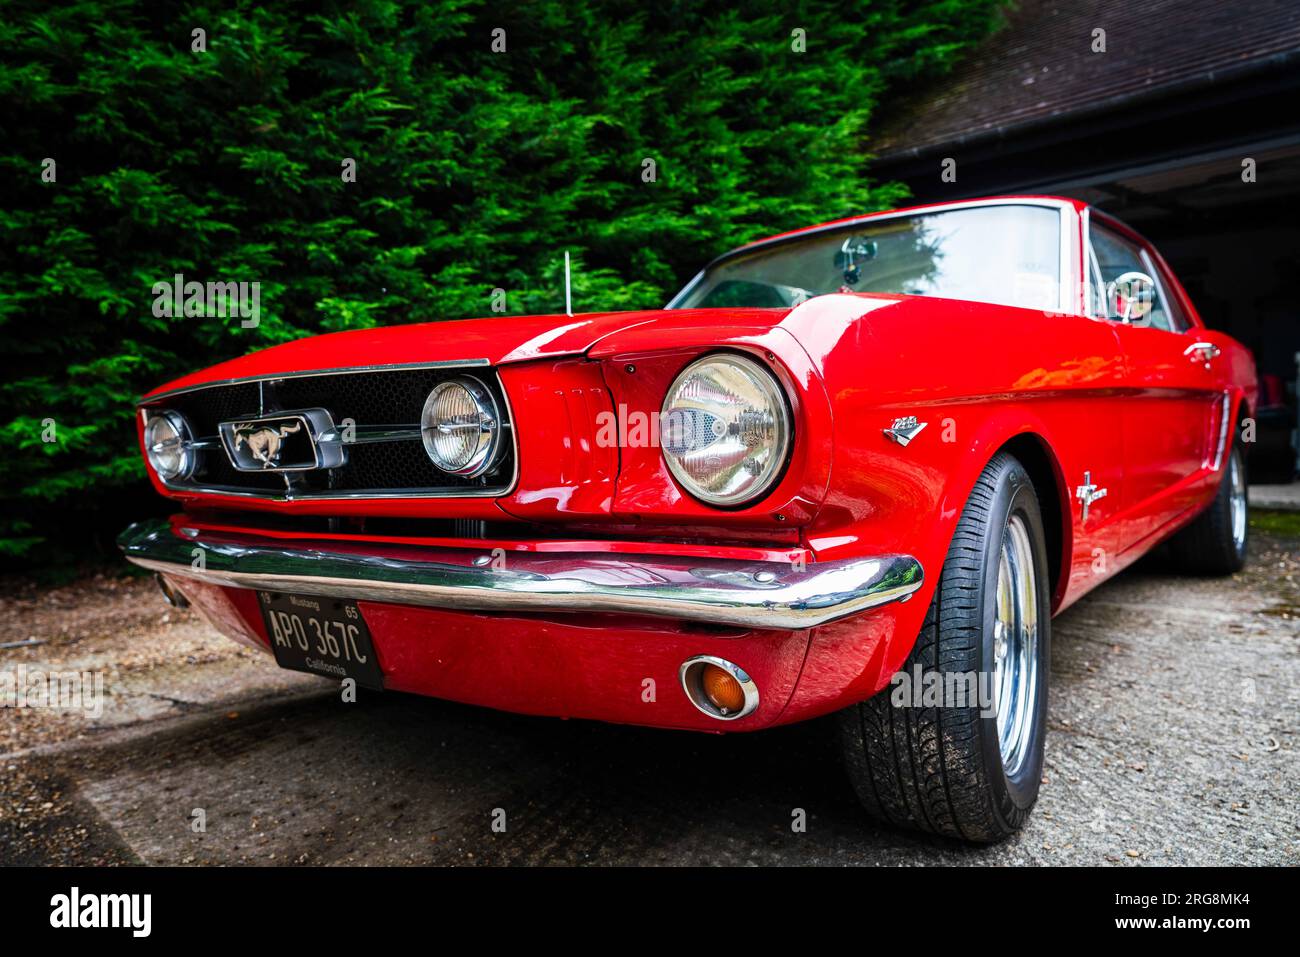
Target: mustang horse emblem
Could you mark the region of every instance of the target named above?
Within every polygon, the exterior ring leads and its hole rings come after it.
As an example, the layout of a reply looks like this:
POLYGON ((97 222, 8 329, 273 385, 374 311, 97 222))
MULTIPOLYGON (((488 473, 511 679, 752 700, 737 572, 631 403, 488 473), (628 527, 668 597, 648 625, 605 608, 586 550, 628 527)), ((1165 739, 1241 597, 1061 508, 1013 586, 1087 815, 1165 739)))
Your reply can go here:
POLYGON ((300 422, 292 425, 284 425, 277 428, 266 426, 255 427, 250 423, 238 424, 233 427, 233 444, 236 451, 246 443, 253 458, 263 463, 263 468, 269 468, 278 465, 278 458, 283 440, 288 435, 300 431, 302 426, 300 422))

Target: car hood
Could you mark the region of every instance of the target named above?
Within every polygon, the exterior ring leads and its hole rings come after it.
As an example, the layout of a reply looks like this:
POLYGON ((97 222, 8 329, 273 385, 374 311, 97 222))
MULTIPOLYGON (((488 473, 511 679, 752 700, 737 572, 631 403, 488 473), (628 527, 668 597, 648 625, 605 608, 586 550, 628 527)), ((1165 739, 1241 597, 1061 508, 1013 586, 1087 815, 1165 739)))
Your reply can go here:
POLYGON ((338 332, 291 341, 218 364, 160 386, 145 398, 175 390, 230 380, 361 367, 456 363, 500 365, 588 352, 605 337, 638 328, 664 336, 660 341, 671 346, 673 330, 706 325, 716 328, 721 342, 735 332, 778 325, 791 311, 787 309, 692 309, 688 310, 655 310, 569 315, 517 316, 440 322, 338 332))

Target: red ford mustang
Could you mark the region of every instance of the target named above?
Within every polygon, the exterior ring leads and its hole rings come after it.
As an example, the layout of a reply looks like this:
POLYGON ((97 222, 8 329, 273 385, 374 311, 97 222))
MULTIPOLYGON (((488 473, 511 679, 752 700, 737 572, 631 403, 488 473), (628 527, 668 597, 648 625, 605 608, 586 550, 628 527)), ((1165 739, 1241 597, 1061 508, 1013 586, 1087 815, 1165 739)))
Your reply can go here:
POLYGON ((1205 574, 1240 569, 1247 539, 1243 429, 1257 396, 1252 358, 1234 339, 1207 329, 1167 264, 1144 239, 1108 216, 1069 199, 1011 196, 854 217, 757 242, 717 258, 661 311, 485 319, 344 332, 281 345, 180 378, 140 401, 139 434, 153 485, 185 509, 168 521, 135 524, 120 537, 127 558, 157 572, 168 600, 192 603, 225 635, 272 653, 279 665, 352 682, 520 712, 706 731, 760 729, 836 712, 850 777, 866 808, 879 819, 975 841, 995 840, 1021 827, 1037 796, 1043 759, 1052 616, 1167 538, 1182 565, 1205 574))

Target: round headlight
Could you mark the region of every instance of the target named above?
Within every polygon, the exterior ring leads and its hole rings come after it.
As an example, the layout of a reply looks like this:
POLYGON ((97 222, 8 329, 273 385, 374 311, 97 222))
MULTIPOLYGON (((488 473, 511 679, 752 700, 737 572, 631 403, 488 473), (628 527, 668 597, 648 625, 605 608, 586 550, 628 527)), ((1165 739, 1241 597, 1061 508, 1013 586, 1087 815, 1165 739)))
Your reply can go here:
POLYGON ((476 477, 489 469, 495 458, 500 430, 499 414, 494 397, 481 383, 470 377, 460 377, 437 384, 426 400, 421 417, 421 432, 425 450, 435 465, 443 471, 465 477, 476 477))
POLYGON ((146 453, 151 466, 164 482, 179 478, 185 479, 192 473, 195 462, 195 455, 190 443, 190 431, 183 417, 176 412, 166 411, 151 415, 146 424, 144 436, 146 453))
POLYGON ((661 417, 661 446, 665 461, 675 478, 694 496, 714 506, 736 506, 757 498, 774 484, 785 465, 791 440, 791 424, 783 392, 771 373, 757 363, 737 355, 715 354, 693 362, 675 379, 666 396, 661 417))

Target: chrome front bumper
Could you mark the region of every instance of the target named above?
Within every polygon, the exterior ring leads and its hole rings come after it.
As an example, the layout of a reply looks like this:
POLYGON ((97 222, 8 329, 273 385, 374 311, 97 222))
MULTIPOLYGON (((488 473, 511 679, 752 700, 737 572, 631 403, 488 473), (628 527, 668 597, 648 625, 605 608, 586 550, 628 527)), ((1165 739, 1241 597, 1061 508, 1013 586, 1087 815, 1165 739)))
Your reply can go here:
POLYGON ((222 586, 474 611, 511 612, 606 612, 653 616, 762 629, 797 629, 811 627, 910 597, 923 583, 923 571, 917 559, 902 554, 810 564, 800 571, 788 563, 595 553, 575 554, 512 552, 489 556, 483 550, 305 541, 284 542, 251 536, 173 527, 164 520, 133 524, 117 540, 129 561, 153 571, 222 586))

